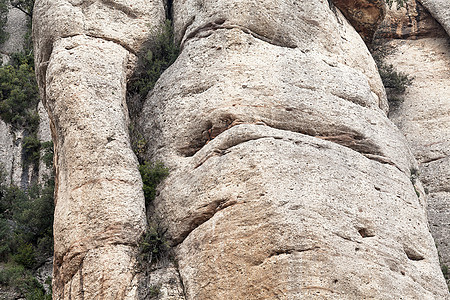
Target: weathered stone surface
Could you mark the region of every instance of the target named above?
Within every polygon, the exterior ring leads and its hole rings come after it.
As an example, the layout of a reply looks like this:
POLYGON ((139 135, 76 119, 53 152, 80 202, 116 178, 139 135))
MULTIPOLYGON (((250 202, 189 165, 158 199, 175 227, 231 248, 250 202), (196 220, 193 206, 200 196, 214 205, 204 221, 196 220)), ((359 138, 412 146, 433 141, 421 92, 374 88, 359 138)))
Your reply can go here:
POLYGON ((236 28, 245 32, 252 36, 269 44, 276 45, 287 48, 300 48, 304 52, 324 53, 327 57, 329 63, 333 64, 338 61, 363 73, 366 77, 372 90, 378 97, 378 105, 387 111, 387 105, 384 90, 376 71, 376 67, 367 49, 363 43, 355 43, 351 45, 345 41, 360 40, 359 36, 348 23, 346 19, 337 11, 330 13, 330 7, 328 3, 322 3, 318 6, 315 2, 274 0, 254 1, 243 1, 239 0, 227 1, 208 1, 186 0, 184 1, 175 1, 173 5, 175 34, 182 47, 188 40, 195 40, 215 30, 236 28))
POLYGON ((0 119, 0 165, 7 176, 6 177, 6 184, 12 183, 19 184, 21 176, 21 160, 20 162, 21 154, 21 143, 16 140, 16 135, 11 131, 11 127, 0 119))
POLYGON ((403 7, 398 7, 398 5, 395 1, 392 6, 388 11, 385 18, 379 27, 376 33, 376 39, 415 39, 423 37, 443 37, 447 36, 446 32, 438 22, 434 19, 423 5, 416 0, 411 0, 406 2, 403 7))
POLYGON ((107 0, 103 1, 77 0, 40 0, 35 3, 33 30, 35 48, 40 50, 35 54, 38 65, 37 75, 40 86, 45 86, 45 69, 53 48, 53 43, 59 39, 79 35, 84 35, 99 38, 117 43, 132 53, 136 54, 142 49, 144 44, 149 42, 164 20, 165 15, 163 1, 157 0, 139 0, 131 2, 122 0, 118 1, 107 0))
MULTIPOLYGON (((39 139, 42 143, 52 141, 52 138, 50 128, 50 122, 49 117, 41 101, 40 101, 37 109, 40 121, 37 135, 39 139)), ((51 176, 53 170, 48 167, 43 160, 39 160, 39 172, 38 177, 39 182, 45 182, 45 180, 51 176)))
POLYGON ((21 51, 23 49, 24 37, 27 31, 27 24, 28 18, 25 13, 15 8, 10 8, 7 16, 8 20, 5 28, 4 29, 9 35, 8 39, 0 46, 0 51, 4 65, 9 61, 9 55, 13 53, 21 51))
POLYGON ((428 10, 434 17, 445 29, 450 36, 450 2, 447 0, 419 0, 428 10))
POLYGON ((412 84, 407 90, 402 105, 392 114, 391 118, 398 126, 405 135, 414 153, 420 164, 419 174, 429 192, 428 214, 432 232, 437 244, 443 263, 450 264, 450 247, 449 243, 450 233, 449 215, 450 195, 450 137, 450 55, 449 38, 424 38, 416 41, 392 41, 388 44, 396 50, 387 57, 388 62, 393 64, 399 70, 414 77, 412 84))
POLYGON ((384 18, 386 13, 386 4, 385 0, 350 0, 352 1, 344 0, 331 0, 341 11, 346 17, 355 29, 359 32, 363 39, 367 42, 371 42, 374 34, 378 26, 384 18))
POLYGON ((132 3, 120 1, 84 1, 42 0, 35 3, 33 28, 37 72, 40 89, 49 116, 55 148, 56 188, 56 201, 54 231, 55 246, 53 288, 53 299, 137 299, 139 282, 136 265, 137 240, 145 228, 146 222, 141 178, 137 168, 137 160, 131 149, 128 134, 128 113, 126 103, 126 81, 136 61, 136 55, 154 35, 164 19, 163 1, 136 1, 132 3))
POLYGON ((154 298, 168 300, 185 300, 184 288, 183 288, 177 267, 176 267, 171 263, 164 263, 164 266, 158 267, 154 270, 153 269, 148 277, 148 280, 144 282, 145 288, 141 289, 145 294, 141 294, 139 299, 150 299, 154 298))
MULTIPOLYGON (((29 180, 22 181, 22 174, 28 170, 23 170, 22 163, 22 147, 21 143, 23 136, 23 131, 14 129, 9 125, 5 123, 0 118, 0 163, 4 168, 7 175, 7 184, 12 183, 18 186, 26 186, 29 180)), ((15 8, 10 8, 8 12, 8 20, 4 30, 8 33, 9 37, 0 47, 0 52, 3 64, 7 64, 12 53, 18 52, 23 50, 24 43, 24 39, 27 29, 27 16, 22 12, 15 8)))
POLYGON ((134 258, 137 240, 145 227, 145 215, 140 176, 137 169, 137 163, 129 144, 125 98, 126 66, 129 54, 127 50, 113 42, 81 36, 58 40, 54 45, 47 71, 46 104, 52 119, 56 150, 56 203, 54 228, 55 248, 54 271, 54 298, 59 299, 68 299, 74 297, 120 299, 130 297, 136 293, 134 265, 134 258))
POLYGON ((174 3, 174 22, 178 40, 182 42, 183 51, 175 64, 164 73, 146 101, 140 120, 149 144, 148 159, 163 161, 171 170, 151 208, 154 217, 168 228, 167 234, 175 249, 187 299, 401 299, 446 299, 447 289, 439 267, 437 253, 427 225, 423 190, 419 182, 411 184, 411 171, 417 166, 404 138, 386 116, 385 98, 379 77, 361 39, 337 10, 335 15, 325 1, 262 1, 256 10, 254 1, 225 2, 219 1, 178 1, 174 3))

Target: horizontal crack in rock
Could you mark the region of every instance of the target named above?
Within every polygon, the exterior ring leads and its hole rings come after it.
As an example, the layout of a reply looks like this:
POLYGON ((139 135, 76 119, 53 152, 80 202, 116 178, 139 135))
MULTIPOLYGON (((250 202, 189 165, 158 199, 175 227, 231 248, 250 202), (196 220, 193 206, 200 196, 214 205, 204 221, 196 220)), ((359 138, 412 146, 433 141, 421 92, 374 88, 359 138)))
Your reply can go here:
POLYGON ((204 210, 196 213, 196 216, 191 219, 189 229, 182 233, 181 233, 179 238, 174 241, 173 247, 175 247, 182 243, 193 231, 201 225, 205 223, 213 217, 218 212, 226 208, 237 204, 237 200, 224 199, 216 200, 199 208, 204 210))
POLYGON ((211 31, 222 29, 228 30, 233 29, 239 29, 243 32, 251 35, 255 38, 273 45, 286 48, 290 48, 293 49, 298 47, 294 44, 282 43, 281 41, 277 41, 271 38, 266 37, 255 32, 243 26, 235 24, 224 24, 225 20, 220 20, 220 22, 216 21, 214 22, 210 22, 204 25, 199 27, 195 30, 188 34, 183 40, 180 45, 180 49, 183 49, 186 42, 194 38, 200 38, 209 36, 213 32, 205 33, 211 31))

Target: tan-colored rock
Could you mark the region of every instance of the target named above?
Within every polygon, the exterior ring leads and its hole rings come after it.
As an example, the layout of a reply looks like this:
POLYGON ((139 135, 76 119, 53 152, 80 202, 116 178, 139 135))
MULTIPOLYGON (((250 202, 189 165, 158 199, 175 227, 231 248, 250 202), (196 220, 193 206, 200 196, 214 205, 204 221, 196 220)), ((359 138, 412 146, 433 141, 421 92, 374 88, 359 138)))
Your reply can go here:
POLYGON ((137 242, 146 225, 144 200, 137 159, 131 149, 128 132, 128 114, 126 102, 126 83, 136 61, 136 55, 156 33, 164 18, 163 1, 136 1, 132 3, 120 1, 84 1, 42 0, 35 3, 33 28, 37 71, 41 94, 50 117, 50 122, 55 149, 56 187, 55 198, 53 299, 139 299, 139 276, 136 264, 137 242))
POLYGON ((444 28, 450 36, 450 2, 446 0, 419 0, 444 28))
POLYGON ((403 136, 387 118, 384 91, 373 61, 359 36, 339 12, 334 13, 325 1, 267 1, 257 3, 250 1, 178 1, 174 3, 174 21, 177 38, 184 48, 178 59, 162 76, 146 101, 140 120, 149 144, 148 159, 163 161, 171 170, 151 208, 153 217, 168 229, 167 234, 174 247, 187 299, 446 299, 447 289, 439 267, 437 254, 427 223, 423 190, 419 182, 411 183, 411 171, 417 166, 403 136))
POLYGON ((341 11, 366 42, 371 42, 375 32, 376 32, 378 26, 384 18, 386 13, 386 4, 385 0, 331 0, 341 11))
POLYGON ((58 40, 54 45, 47 71, 46 97, 46 105, 52 119, 54 140, 56 152, 56 202, 54 228, 55 248, 53 293, 56 299, 69 299, 83 296, 88 299, 103 297, 111 299, 124 299, 136 293, 135 264, 136 243, 146 224, 140 176, 137 169, 137 163, 129 144, 125 98, 126 66, 129 54, 124 48, 113 42, 81 36, 58 40))
POLYGON ((412 85, 406 88, 406 93, 402 97, 403 103, 391 112, 391 118, 405 135, 419 163, 418 173, 428 194, 427 201, 428 217, 431 231, 439 251, 441 263, 448 266, 450 262, 450 249, 449 245, 450 231, 449 223, 450 213, 450 167, 448 158, 450 150, 450 118, 449 114, 450 108, 450 41, 444 29, 433 19, 422 5, 415 0, 409 0, 405 8, 397 10, 395 7, 388 11, 386 20, 377 34, 387 51, 386 63, 391 64, 399 71, 413 78, 412 85), (391 26, 397 22, 396 27, 391 26), (393 37, 397 39, 390 40, 393 37))
POLYGON ((448 223, 450 199, 450 167, 448 158, 450 154, 450 57, 449 38, 425 38, 415 41, 393 41, 389 43, 395 50, 388 58, 388 62, 393 64, 401 71, 414 77, 412 84, 408 89, 404 97, 404 101, 398 109, 393 112, 391 119, 395 122, 405 135, 416 157, 421 164, 419 171, 426 187, 430 194, 428 208, 428 213, 432 232, 436 240, 443 262, 449 265, 450 261, 450 247, 449 243, 450 227, 448 223))
POLYGON ((416 0, 411 0, 406 2, 403 7, 399 7, 396 1, 394 1, 385 18, 378 28, 375 39, 417 39, 423 37, 443 37, 447 36, 441 25, 433 18, 425 7, 421 3, 416 0))

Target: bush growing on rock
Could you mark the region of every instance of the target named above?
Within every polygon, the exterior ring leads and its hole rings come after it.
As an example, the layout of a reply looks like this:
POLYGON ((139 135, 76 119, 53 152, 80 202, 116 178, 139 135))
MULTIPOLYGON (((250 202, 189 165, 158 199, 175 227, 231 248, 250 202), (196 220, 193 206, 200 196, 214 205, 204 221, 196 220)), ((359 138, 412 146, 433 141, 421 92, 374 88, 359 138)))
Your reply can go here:
POLYGON ((167 230, 162 228, 159 224, 149 223, 147 230, 144 233, 139 241, 139 257, 142 265, 145 263, 150 264, 155 263, 165 257, 169 249, 169 246, 165 238, 165 234, 167 230))
POLYGON ((140 63, 143 70, 142 72, 138 72, 134 78, 131 78, 128 88, 128 92, 134 94, 138 94, 142 97, 145 97, 149 91, 153 88, 161 74, 174 62, 178 56, 179 52, 179 47, 174 42, 174 37, 173 28, 170 20, 166 20, 165 24, 161 29, 152 48, 146 52, 142 58, 140 63))
POLYGON ((168 168, 167 168, 160 162, 153 163, 149 162, 146 162, 138 167, 142 178, 143 184, 143 188, 145 199, 146 207, 153 201, 156 195, 156 188, 159 183, 168 176, 169 172, 168 168))

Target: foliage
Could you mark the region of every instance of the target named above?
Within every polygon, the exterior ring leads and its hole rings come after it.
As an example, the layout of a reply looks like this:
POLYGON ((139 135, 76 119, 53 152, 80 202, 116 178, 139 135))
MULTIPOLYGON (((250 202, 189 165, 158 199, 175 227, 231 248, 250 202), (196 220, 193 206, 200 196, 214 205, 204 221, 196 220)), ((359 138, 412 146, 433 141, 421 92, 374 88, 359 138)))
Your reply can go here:
POLYGON ((27 269, 20 265, 12 263, 7 263, 4 267, 0 272, 0 284, 7 286, 12 286, 17 288, 21 293, 25 294, 25 298, 28 299, 44 300, 51 299, 51 295, 46 295, 41 284, 33 277, 31 271, 27 269))
POLYGON ((141 165, 145 163, 144 155, 148 146, 148 143, 143 134, 140 128, 131 123, 129 126, 130 139, 131 145, 133 151, 137 157, 139 162, 141 165))
POLYGON ((53 164, 54 150, 53 141, 47 141, 49 142, 45 142, 41 143, 40 147, 42 152, 41 153, 41 158, 47 168, 51 168, 53 164))
POLYGON ((138 94, 142 97, 145 97, 149 91, 153 88, 160 75, 177 59, 179 52, 179 47, 174 42, 173 28, 170 20, 167 19, 157 36, 153 46, 141 59, 140 63, 144 71, 138 74, 130 80, 130 83, 128 89, 131 94, 138 94))
POLYGON ((41 143, 37 136, 34 134, 30 135, 23 138, 22 146, 23 160, 24 166, 28 166, 29 164, 36 163, 39 161, 40 157, 40 153, 41 143))
POLYGON ((379 72, 383 82, 385 88, 389 89, 391 93, 398 94, 396 95, 403 94, 406 90, 407 86, 411 85, 412 81, 405 73, 399 72, 395 70, 392 64, 379 63, 378 68, 379 66, 379 72))
POLYGON ((25 128, 30 133, 35 131, 39 120, 35 110, 39 100, 37 84, 35 78, 33 57, 32 53, 28 54, 22 53, 17 53, 12 56, 12 64, 0 67, 0 116, 6 123, 10 123, 16 128, 25 128))
POLYGON ((386 91, 389 104, 391 110, 395 109, 403 102, 402 95, 406 92, 406 88, 412 84, 413 78, 404 73, 397 71, 392 64, 387 64, 385 61, 386 56, 390 54, 391 50, 387 48, 384 44, 377 44, 375 43, 371 45, 370 50, 375 61, 377 65, 379 73, 386 91))
POLYGON ((142 178, 143 184, 143 188, 145 199, 146 206, 148 206, 154 199, 156 195, 156 188, 159 183, 168 176, 169 172, 168 168, 167 168, 160 162, 153 163, 149 162, 146 162, 138 167, 142 178))
POLYGON ((169 249, 169 246, 165 238, 165 234, 167 231, 167 229, 163 229, 159 224, 150 223, 147 229, 144 233, 139 241, 139 256, 141 263, 147 263, 149 264, 154 263, 166 256, 169 249))
POLYGON ((161 287, 158 285, 154 285, 149 287, 149 294, 150 298, 155 298, 159 296, 157 295, 159 295, 161 291, 161 287))
POLYGON ((45 185, 41 186, 37 185, 33 185, 26 190, 23 190, 16 186, 5 184, 5 180, 0 177, 0 239, 2 242, 0 248, 0 262, 7 263, 5 268, 0 272, 0 284, 7 285, 13 287, 26 296, 26 299, 51 299, 43 290, 42 286, 32 277, 32 271, 38 267, 52 254, 53 250, 52 232, 54 204, 53 196, 54 184, 53 178, 48 179, 45 185))

